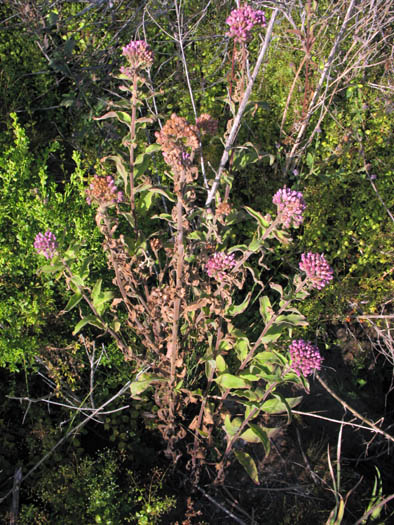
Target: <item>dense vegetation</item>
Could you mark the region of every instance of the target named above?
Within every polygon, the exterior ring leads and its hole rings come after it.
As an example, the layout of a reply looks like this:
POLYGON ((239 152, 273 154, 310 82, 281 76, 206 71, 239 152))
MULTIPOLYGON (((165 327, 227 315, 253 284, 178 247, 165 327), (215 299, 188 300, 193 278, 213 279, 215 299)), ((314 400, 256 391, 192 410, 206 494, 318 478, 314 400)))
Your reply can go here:
POLYGON ((6 0, 0 4, 1 101, 0 158, 0 519, 5 523, 38 524, 306 523, 388 523, 393 512, 394 480, 391 468, 394 347, 393 338, 394 144, 393 67, 394 2, 390 0, 270 2, 195 1, 129 0, 92 1, 6 0))

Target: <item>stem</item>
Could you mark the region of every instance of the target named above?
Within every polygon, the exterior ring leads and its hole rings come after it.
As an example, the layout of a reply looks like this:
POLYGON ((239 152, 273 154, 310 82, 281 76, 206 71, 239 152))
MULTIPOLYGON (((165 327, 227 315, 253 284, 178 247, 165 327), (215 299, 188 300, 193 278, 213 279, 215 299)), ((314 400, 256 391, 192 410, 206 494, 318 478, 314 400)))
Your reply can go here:
MULTIPOLYGON (((276 314, 272 316, 272 317, 265 326, 263 330, 250 351, 247 356, 242 363, 239 369, 239 371, 244 369, 245 367, 253 357, 255 352, 260 345, 263 338, 266 334, 269 329, 274 323, 277 319, 293 300, 293 297, 289 298, 280 308, 276 314)), ((300 292, 306 283, 307 282, 307 278, 299 284, 294 293, 295 296, 300 292)))
POLYGON ((182 286, 184 252, 183 239, 183 212, 182 197, 184 186, 185 175, 181 174, 179 182, 179 189, 176 212, 177 210, 177 231, 176 244, 177 256, 176 279, 176 295, 174 303, 174 315, 172 332, 171 353, 171 385, 174 385, 175 381, 175 371, 179 348, 178 331, 181 299, 180 294, 182 286))
POLYGON ((130 171, 129 175, 130 193, 130 198, 131 212, 133 216, 134 220, 134 224, 137 231, 137 226, 135 208, 134 181, 134 159, 135 139, 136 117, 137 93, 137 86, 138 78, 136 72, 134 75, 132 93, 132 111, 130 129, 130 136, 129 157, 130 171))

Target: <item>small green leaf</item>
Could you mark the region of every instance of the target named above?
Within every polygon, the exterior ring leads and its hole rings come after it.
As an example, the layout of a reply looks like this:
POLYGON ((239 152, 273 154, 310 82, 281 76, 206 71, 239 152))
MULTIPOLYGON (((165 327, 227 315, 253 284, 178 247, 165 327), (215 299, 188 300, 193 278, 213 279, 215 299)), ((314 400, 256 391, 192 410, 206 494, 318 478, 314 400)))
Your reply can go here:
POLYGON ((56 273, 61 271, 63 270, 63 266, 62 263, 55 263, 57 264, 49 265, 45 265, 40 268, 40 271, 46 274, 56 273))
POLYGON ((234 346, 238 359, 242 362, 246 357, 248 355, 249 349, 249 341, 247 338, 243 338, 237 340, 234 346))
POLYGON ((75 335, 85 326, 88 324, 90 324, 97 327, 98 328, 103 329, 104 327, 103 323, 95 316, 93 315, 89 315, 77 323, 72 334, 75 335))
POLYGON ((95 284, 94 286, 91 294, 93 302, 94 303, 97 301, 101 293, 101 291, 102 279, 98 279, 95 284))
POLYGON ((267 297, 269 296, 265 296, 261 298, 260 299, 260 313, 265 323, 269 323, 268 322, 272 317, 274 312, 269 298, 267 297))
POLYGON ((241 304, 237 305, 230 305, 227 309, 225 313, 233 317, 238 315, 244 312, 245 311, 249 304, 252 292, 249 292, 244 300, 241 304))
POLYGON ((230 417, 227 413, 225 416, 224 423, 223 427, 227 435, 231 438, 235 436, 242 424, 242 420, 239 418, 235 418, 232 420, 230 420, 230 417))
POLYGON ((66 312, 70 311, 73 308, 78 305, 82 298, 82 294, 78 292, 79 293, 75 293, 69 300, 66 306, 63 311, 66 312))
POLYGON ((78 275, 76 274, 72 276, 71 281, 77 288, 78 289, 82 288, 84 287, 84 283, 83 279, 78 275))
POLYGON ((274 283, 270 283, 270 287, 275 290, 279 293, 282 298, 283 296, 283 289, 281 285, 274 283))
POLYGON ((131 117, 128 113, 121 111, 117 111, 116 114, 117 119, 121 122, 127 125, 130 125, 131 123, 131 117))
POLYGON ((138 396, 150 387, 152 383, 153 379, 150 377, 146 378, 148 379, 144 379, 133 382, 130 386, 130 393, 132 398, 138 396))
POLYGON ((303 400, 303 396, 301 396, 290 398, 285 398, 278 394, 274 394, 275 398, 267 400, 262 406, 261 409, 270 414, 279 414, 285 412, 287 412, 289 408, 293 408, 299 404, 303 400))
POLYGON ((247 453, 242 451, 234 451, 234 455, 239 462, 244 468, 254 483, 258 485, 259 483, 257 468, 255 463, 251 456, 247 453))
POLYGON ((221 355, 218 355, 216 358, 216 366, 218 370, 220 373, 224 373, 226 371, 227 367, 226 363, 224 359, 221 355))
POLYGON ((254 217, 263 230, 264 231, 269 226, 269 222, 258 212, 247 206, 244 206, 245 210, 253 217, 254 217))
POLYGON ((216 383, 220 386, 227 389, 242 388, 250 388, 250 383, 246 380, 228 373, 224 373, 219 376, 215 379, 216 383))
POLYGON ((274 324, 267 330, 266 334, 262 337, 260 341, 262 344, 266 344, 278 340, 282 334, 282 333, 284 329, 283 325, 279 324, 274 324))

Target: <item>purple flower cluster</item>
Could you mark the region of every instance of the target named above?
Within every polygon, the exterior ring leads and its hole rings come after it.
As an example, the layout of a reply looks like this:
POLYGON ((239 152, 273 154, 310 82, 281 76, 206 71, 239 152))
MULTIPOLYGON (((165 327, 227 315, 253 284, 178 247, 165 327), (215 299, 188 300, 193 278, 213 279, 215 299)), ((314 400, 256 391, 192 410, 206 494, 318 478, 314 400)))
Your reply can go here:
POLYGON ((260 10, 256 10, 246 4, 237 9, 233 10, 225 22, 230 26, 230 30, 225 34, 230 38, 234 38, 238 42, 247 42, 250 38, 252 29, 257 25, 264 27, 266 23, 264 12, 260 10))
POLYGON ((280 218, 280 222, 287 228, 291 226, 298 227, 303 221, 303 211, 307 208, 301 192, 293 191, 288 188, 284 188, 277 191, 273 197, 272 202, 277 205, 277 211, 280 218))
POLYGON ((121 67, 121 73, 125 74, 129 76, 135 71, 139 69, 148 69, 152 66, 153 60, 153 54, 148 45, 146 41, 140 40, 135 40, 137 41, 132 41, 126 46, 122 48, 122 53, 127 59, 131 67, 121 67))
POLYGON ((291 366, 292 368, 298 376, 302 375, 306 377, 311 374, 316 370, 320 370, 323 360, 318 348, 310 343, 303 340, 302 338, 298 340, 293 340, 289 348, 292 363, 291 366))
POLYGON ((324 256, 325 255, 308 252, 301 255, 301 261, 299 264, 299 268, 306 273, 307 277, 311 282, 312 287, 320 290, 328 284, 333 278, 333 269, 330 267, 324 256))
POLYGON ((205 269, 209 276, 215 278, 219 280, 225 277, 227 271, 232 269, 236 264, 234 254, 227 254, 224 252, 215 252, 209 259, 206 264, 205 269))
POLYGON ((114 179, 110 176, 101 176, 95 175, 91 183, 90 184, 89 188, 86 192, 88 205, 95 202, 103 206, 108 206, 112 204, 119 203, 123 201, 123 193, 119 190, 115 184, 114 179))
POLYGON ((52 259, 57 252, 58 244, 55 235, 49 230, 44 234, 40 232, 36 235, 34 243, 34 247, 38 254, 42 254, 48 259, 52 259))

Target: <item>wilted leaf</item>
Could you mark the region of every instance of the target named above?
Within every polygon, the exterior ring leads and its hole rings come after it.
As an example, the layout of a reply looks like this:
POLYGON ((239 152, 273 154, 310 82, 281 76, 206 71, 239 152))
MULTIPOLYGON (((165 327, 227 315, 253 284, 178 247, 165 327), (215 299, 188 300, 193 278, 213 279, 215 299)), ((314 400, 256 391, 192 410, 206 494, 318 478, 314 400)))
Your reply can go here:
POLYGON ((256 465, 254 461, 248 453, 241 451, 234 451, 234 455, 239 462, 244 468, 254 483, 259 484, 258 474, 256 465))

